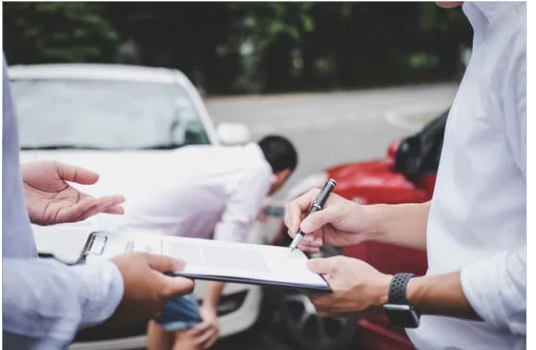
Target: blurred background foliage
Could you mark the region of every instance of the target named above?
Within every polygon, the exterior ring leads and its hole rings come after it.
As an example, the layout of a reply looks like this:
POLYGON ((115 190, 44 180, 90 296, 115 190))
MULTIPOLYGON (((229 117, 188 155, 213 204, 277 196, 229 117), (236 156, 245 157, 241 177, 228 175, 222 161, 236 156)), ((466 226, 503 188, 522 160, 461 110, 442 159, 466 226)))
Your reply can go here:
POLYGON ((112 2, 3 2, 3 19, 4 51, 10 64, 61 62, 94 62, 127 63, 179 68, 208 93, 216 94, 300 91, 342 89, 422 82, 456 80, 462 72, 462 57, 470 42, 470 27, 460 9, 448 10, 439 8, 433 3, 417 2, 112 2))

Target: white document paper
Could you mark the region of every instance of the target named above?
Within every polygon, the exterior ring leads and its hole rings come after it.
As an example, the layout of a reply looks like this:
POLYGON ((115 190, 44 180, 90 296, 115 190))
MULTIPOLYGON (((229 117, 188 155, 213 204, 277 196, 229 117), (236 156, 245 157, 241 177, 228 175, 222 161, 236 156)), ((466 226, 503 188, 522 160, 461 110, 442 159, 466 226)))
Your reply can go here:
POLYGON ((272 246, 189 238, 156 235, 147 233, 121 232, 112 231, 95 233, 94 239, 86 259, 90 261, 95 259, 110 258, 120 254, 131 252, 144 252, 168 256, 186 261, 186 268, 182 271, 176 271, 176 275, 200 279, 215 280, 243 283, 273 285, 329 291, 329 286, 321 276, 308 270, 306 264, 308 259, 304 253, 299 250, 290 253, 289 248, 272 246))

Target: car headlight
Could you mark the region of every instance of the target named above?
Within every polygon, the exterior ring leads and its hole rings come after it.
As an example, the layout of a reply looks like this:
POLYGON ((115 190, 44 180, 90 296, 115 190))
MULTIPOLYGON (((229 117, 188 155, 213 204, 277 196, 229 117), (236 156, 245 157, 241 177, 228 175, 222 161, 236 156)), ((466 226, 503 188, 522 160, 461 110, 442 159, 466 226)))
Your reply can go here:
POLYGON ((294 186, 292 186, 288 192, 285 197, 287 203, 289 202, 298 196, 311 189, 315 187, 320 186, 326 181, 328 180, 328 174, 324 171, 318 172, 307 176, 301 180, 297 182, 294 186))

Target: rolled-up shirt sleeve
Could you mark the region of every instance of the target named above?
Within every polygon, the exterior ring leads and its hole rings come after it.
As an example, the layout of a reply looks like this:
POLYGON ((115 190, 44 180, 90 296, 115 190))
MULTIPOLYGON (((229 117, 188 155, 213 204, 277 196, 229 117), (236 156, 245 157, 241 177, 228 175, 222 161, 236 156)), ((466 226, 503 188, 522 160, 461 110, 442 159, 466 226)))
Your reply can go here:
POLYGON ((105 261, 75 266, 68 266, 51 259, 17 259, 3 258, 3 323, 4 345, 9 345, 10 339, 19 347, 35 349, 56 348, 64 348, 71 342, 79 328, 93 325, 104 321, 112 315, 122 298, 124 289, 122 277, 116 265, 109 261, 105 261))
POLYGON ((513 334, 526 336, 526 266, 527 250, 526 245, 510 252, 501 252, 488 259, 482 260, 464 267, 461 272, 461 282, 464 293, 470 304, 482 319, 496 328, 507 329, 513 334))

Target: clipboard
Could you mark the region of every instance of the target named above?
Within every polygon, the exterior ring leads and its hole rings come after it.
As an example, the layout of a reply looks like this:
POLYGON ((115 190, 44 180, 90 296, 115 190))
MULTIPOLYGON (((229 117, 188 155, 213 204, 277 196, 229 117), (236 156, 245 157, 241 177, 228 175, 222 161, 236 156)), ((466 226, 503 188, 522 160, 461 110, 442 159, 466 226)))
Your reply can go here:
POLYGON ((98 230, 87 227, 65 227, 60 229, 56 226, 40 228, 34 232, 38 252, 42 255, 51 256, 67 264, 91 263, 93 261, 112 258, 118 255, 131 252, 145 252, 173 257, 186 261, 185 270, 173 272, 168 274, 193 279, 273 286, 325 292, 331 291, 327 283, 322 276, 311 272, 306 268, 307 256, 297 249, 291 254, 287 247, 281 247, 233 242, 227 242, 193 238, 165 236, 142 232, 124 232, 112 230, 98 230))
POLYGON ((45 227, 36 225, 32 225, 32 229, 37 250, 40 257, 52 257, 59 261, 69 265, 77 264, 82 262, 94 243, 95 231, 92 230, 90 226, 84 226, 56 225, 53 227, 45 227))

